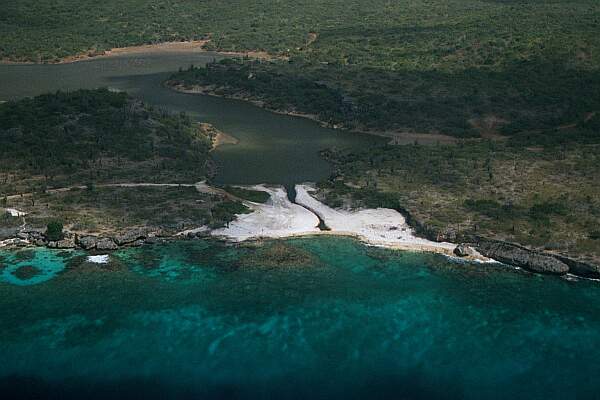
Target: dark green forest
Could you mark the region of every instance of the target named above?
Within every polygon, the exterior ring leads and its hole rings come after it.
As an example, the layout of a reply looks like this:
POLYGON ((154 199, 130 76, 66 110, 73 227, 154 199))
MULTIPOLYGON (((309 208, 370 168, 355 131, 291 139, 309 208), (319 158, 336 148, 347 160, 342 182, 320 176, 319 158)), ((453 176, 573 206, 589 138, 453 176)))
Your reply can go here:
POLYGON ((133 0, 99 2, 64 0, 24 0, 4 4, 0 11, 0 57, 13 60, 54 61, 67 56, 138 44, 210 38, 207 49, 234 51, 264 50, 283 58, 261 63, 244 62, 245 69, 230 63, 226 73, 199 75, 198 71, 180 76, 188 82, 197 77, 199 83, 212 82, 223 86, 224 94, 249 94, 274 109, 288 109, 315 115, 327 122, 358 130, 436 132, 461 137, 507 135, 577 123, 593 112, 600 111, 600 34, 600 4, 595 0, 547 1, 501 0, 430 0, 426 1, 298 0, 173 1, 133 0), (248 68, 253 73, 242 76, 248 68))
POLYGON ((32 179, 37 176, 44 176, 42 185, 55 186, 59 184, 109 181, 128 178, 134 181, 139 181, 179 177, 196 182, 206 175, 205 169, 211 144, 208 138, 201 134, 195 123, 186 114, 173 114, 150 107, 121 93, 100 89, 56 93, 0 104, 0 165, 3 172, 3 184, 24 184, 15 177, 22 175, 32 179))

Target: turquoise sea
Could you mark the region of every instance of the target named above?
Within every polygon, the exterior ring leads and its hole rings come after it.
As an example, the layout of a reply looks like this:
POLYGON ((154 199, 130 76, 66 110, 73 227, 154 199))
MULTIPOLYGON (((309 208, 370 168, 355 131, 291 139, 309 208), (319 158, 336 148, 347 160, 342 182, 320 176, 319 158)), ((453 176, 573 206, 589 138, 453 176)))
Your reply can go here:
POLYGON ((329 399, 336 398, 455 399, 539 399, 598 398, 600 391, 600 283, 589 281, 570 282, 562 279, 531 274, 501 265, 460 263, 438 255, 391 251, 366 246, 347 238, 324 237, 262 242, 235 246, 215 241, 184 241, 114 252, 108 265, 88 263, 84 252, 41 249, 0 253, 0 392, 5 399, 20 398, 101 399, 125 397, 138 399, 171 398, 329 399))

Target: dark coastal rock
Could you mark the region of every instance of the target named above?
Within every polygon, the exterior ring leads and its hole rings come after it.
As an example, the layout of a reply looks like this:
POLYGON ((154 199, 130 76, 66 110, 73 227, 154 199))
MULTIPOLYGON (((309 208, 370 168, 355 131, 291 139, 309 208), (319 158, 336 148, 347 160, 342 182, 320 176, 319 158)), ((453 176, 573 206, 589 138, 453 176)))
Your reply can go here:
POLYGON ((108 238, 101 238, 96 244, 96 249, 99 250, 114 250, 118 249, 118 246, 112 239, 108 238))
POLYGON ((30 245, 30 242, 26 240, 20 239, 16 239, 13 243, 14 246, 21 247, 26 247, 30 245))
POLYGON ((478 255, 478 252, 473 248, 465 244, 460 244, 454 249, 453 253, 458 256, 461 257, 474 257, 478 255))
POLYGON ((144 240, 147 236, 147 232, 143 229, 139 228, 137 229, 133 229, 119 234, 114 237, 114 241, 119 245, 123 245, 132 243, 138 240, 144 240))
POLYGON ((568 257, 557 255, 556 258, 567 265, 569 268, 569 272, 575 275, 588 278, 600 279, 600 265, 595 265, 588 262, 583 261, 574 259, 568 257))
POLYGON ((162 239, 159 238, 155 236, 153 236, 146 238, 144 241, 145 244, 154 244, 162 242, 162 239))
POLYGON ((530 250, 520 246, 506 242, 487 240, 481 240, 477 245, 476 250, 485 256, 506 264, 520 267, 531 271, 546 274, 563 275, 569 272, 569 266, 553 256, 530 250))
POLYGON ((43 230, 27 230, 21 232, 26 235, 28 240, 32 241, 45 240, 45 234, 43 230))
POLYGON ((66 238, 56 242, 56 248, 61 249, 69 249, 77 247, 73 238, 66 238))
POLYGON ((15 228, 0 228, 0 240, 10 239, 11 238, 15 238, 18 233, 19 233, 19 228, 17 227, 13 227, 15 228))
POLYGON ((98 238, 94 236, 83 236, 78 238, 77 242, 82 249, 89 250, 95 248, 99 238, 98 238))
POLYGON ((18 232, 16 236, 18 238, 23 240, 27 240, 31 237, 30 236, 28 232, 18 232))

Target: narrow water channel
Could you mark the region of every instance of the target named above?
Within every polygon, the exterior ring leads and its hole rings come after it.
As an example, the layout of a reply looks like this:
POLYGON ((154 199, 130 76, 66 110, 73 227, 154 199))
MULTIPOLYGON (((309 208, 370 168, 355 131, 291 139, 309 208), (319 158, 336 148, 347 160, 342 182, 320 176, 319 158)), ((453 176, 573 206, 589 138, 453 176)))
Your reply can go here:
POLYGON ((215 150, 214 157, 218 166, 217 183, 254 184, 260 183, 281 184, 287 187, 293 199, 293 184, 309 181, 316 181, 326 178, 331 172, 330 166, 318 154, 320 150, 327 148, 354 148, 359 149, 384 143, 383 138, 323 128, 316 123, 306 119, 276 114, 244 102, 201 95, 178 93, 161 85, 172 73, 191 64, 201 65, 219 57, 216 53, 179 53, 123 55, 68 64, 52 65, 0 65, 0 102, 60 90, 74 90, 80 88, 108 87, 125 91, 150 104, 177 112, 184 111, 199 121, 211 123, 217 128, 239 139, 238 145, 224 145, 215 150))

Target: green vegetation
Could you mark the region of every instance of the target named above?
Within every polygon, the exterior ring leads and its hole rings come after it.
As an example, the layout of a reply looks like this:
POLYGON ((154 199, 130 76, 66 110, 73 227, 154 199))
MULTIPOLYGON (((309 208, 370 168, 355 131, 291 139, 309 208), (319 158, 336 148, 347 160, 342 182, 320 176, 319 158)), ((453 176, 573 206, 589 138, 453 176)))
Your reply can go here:
POLYGON ((48 240, 55 241, 61 240, 63 237, 63 225, 61 222, 57 221, 52 221, 47 224, 46 234, 46 238, 47 236, 48 240))
MULTIPOLYGON (((53 61, 66 56, 130 45, 211 37, 207 49, 236 51, 263 50, 278 56, 269 61, 229 60, 177 72, 169 83, 191 87, 198 85, 215 94, 259 101, 269 108, 310 114, 329 124, 367 131, 442 133, 465 139, 456 146, 387 146, 351 155, 332 151, 324 153, 337 166, 337 175, 322 184, 322 194, 333 205, 354 204, 393 207, 407 211, 428 235, 450 238, 484 235, 580 255, 600 256, 598 185, 600 115, 600 3, 596 0, 545 1, 495 0, 364 1, 360 0, 236 0, 227 2, 111 0, 100 2, 64 0, 24 0, 4 5, 0 17, 0 57, 16 60, 53 61)), ((89 93, 82 92, 72 105, 68 95, 58 94, 25 103, 0 105, 0 194, 64 185, 70 182, 109 182, 138 179, 146 181, 196 181, 207 172, 207 140, 198 138, 187 117, 164 114, 119 95, 104 91, 88 104, 89 93)), ((212 203, 209 212, 225 221, 240 205, 212 203)))
POLYGON ((569 254, 600 259, 600 245, 597 228, 600 224, 600 186, 597 179, 600 174, 600 129, 596 127, 598 116, 595 120, 567 130, 547 131, 540 135, 514 137, 505 141, 471 140, 454 145, 422 146, 418 145, 388 146, 357 153, 324 152, 324 156, 335 164, 336 172, 329 181, 320 183, 321 195, 330 204, 338 207, 348 204, 367 207, 380 206, 397 209, 410 215, 411 222, 423 234, 436 238, 458 241, 480 236, 512 241, 542 249, 557 250, 569 254))
MULTIPOLYGON (((48 235, 59 237, 56 220, 61 220, 69 230, 77 232, 103 232, 140 225, 176 231, 208 224, 220 226, 234 218, 229 212, 240 212, 245 208, 240 203, 221 205, 222 197, 199 193, 194 187, 119 187, 106 185, 124 183, 193 183, 205 178, 211 163, 209 155, 211 144, 209 139, 186 114, 171 114, 150 107, 121 93, 98 89, 65 93, 61 92, 0 104, 0 195, 3 207, 13 207, 28 213, 25 219, 29 226, 43 228, 48 224, 48 235)), ((0 226, 10 228, 21 225, 23 218, 3 217, 0 226)))
POLYGON ((239 198, 250 201, 258 203, 263 203, 267 202, 270 198, 269 194, 266 192, 258 190, 254 190, 237 187, 229 185, 226 185, 223 189, 227 192, 239 198))
POLYGON ((600 73, 600 3, 594 0, 548 1, 449 0, 412 1, 314 0, 238 0, 231 2, 176 2, 128 0, 99 2, 64 0, 24 0, 4 5, 0 18, 0 57, 27 60, 53 60, 75 54, 101 51, 112 47, 210 37, 209 49, 239 51, 264 50, 290 59, 227 66, 228 73, 201 76, 197 71, 183 72, 180 78, 189 82, 196 78, 202 84, 214 79, 225 93, 243 94, 267 101, 268 106, 315 114, 325 121, 361 130, 440 132, 460 137, 519 132, 550 128, 582 120, 588 112, 600 111, 600 73))
POLYGON ((200 68, 191 67, 172 76, 169 85, 181 85, 185 88, 192 88, 196 86, 215 86, 212 92, 217 95, 233 97, 238 96, 256 101, 263 102, 267 108, 278 111, 289 112, 297 111, 316 116, 321 120, 332 124, 344 121, 352 113, 349 105, 344 103, 343 97, 340 91, 329 88, 325 85, 300 76, 289 76, 279 73, 275 70, 265 70, 247 62, 226 59, 218 63, 212 63, 200 68))
MULTIPOLYGON (((30 227, 42 228, 56 220, 61 220, 69 231, 81 233, 97 233, 121 230, 136 226, 159 229, 166 233, 174 233, 204 225, 222 226, 231 221, 235 213, 247 212, 247 208, 240 203, 229 202, 222 197, 198 192, 194 187, 183 186, 173 187, 97 187, 93 190, 79 189, 56 193, 38 193, 34 203, 28 198, 17 198, 10 201, 11 206, 27 212, 25 220, 30 227)), ((0 227, 14 227, 22 225, 23 218, 8 217, 0 218, 0 227)))
POLYGON ((205 176, 210 142, 197 128, 196 124, 184 114, 173 115, 153 108, 130 98, 125 94, 100 89, 96 90, 81 90, 69 93, 59 92, 0 105, 0 194, 12 194, 27 190, 42 191, 49 187, 66 186, 77 183, 125 181, 136 182, 196 182, 205 176))
POLYGON ((235 214, 243 214, 249 212, 249 209, 241 203, 233 201, 226 200, 216 204, 212 209, 212 215, 214 221, 212 225, 214 227, 220 226, 223 224, 228 224, 235 219, 235 214))

